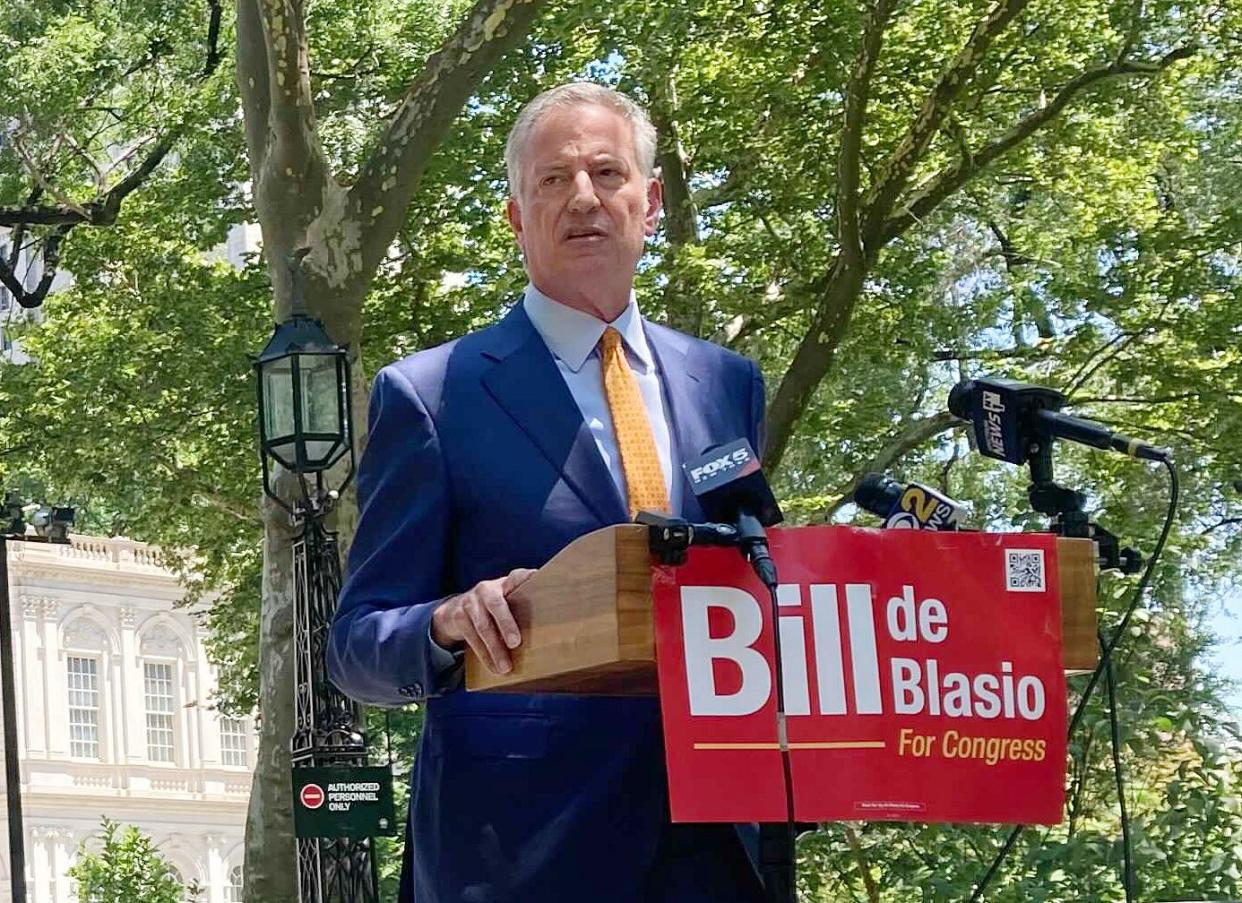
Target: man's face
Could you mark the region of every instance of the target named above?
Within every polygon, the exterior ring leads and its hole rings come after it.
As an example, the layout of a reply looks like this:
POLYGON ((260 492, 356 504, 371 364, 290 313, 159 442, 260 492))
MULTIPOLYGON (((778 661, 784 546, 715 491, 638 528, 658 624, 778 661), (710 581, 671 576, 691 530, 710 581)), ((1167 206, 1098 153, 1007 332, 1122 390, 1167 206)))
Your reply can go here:
POLYGON ((581 105, 544 114, 529 136, 521 164, 521 193, 508 202, 508 218, 523 251, 527 273, 538 288, 561 303, 614 317, 624 308, 646 237, 654 234, 661 203, 660 181, 643 176, 635 150, 631 123, 620 114, 599 105, 581 105))

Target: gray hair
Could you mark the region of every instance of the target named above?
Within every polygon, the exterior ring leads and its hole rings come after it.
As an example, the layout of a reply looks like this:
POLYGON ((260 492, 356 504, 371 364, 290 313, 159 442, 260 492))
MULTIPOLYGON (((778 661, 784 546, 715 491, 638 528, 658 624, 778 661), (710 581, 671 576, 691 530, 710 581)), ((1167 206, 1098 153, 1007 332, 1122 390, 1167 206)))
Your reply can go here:
POLYGON ((625 95, 602 85, 586 82, 577 82, 556 87, 540 93, 522 108, 510 132, 506 143, 505 158, 511 194, 516 197, 521 191, 521 161, 531 133, 541 118, 551 111, 583 105, 598 105, 619 113, 631 123, 637 160, 644 175, 649 177, 654 173, 657 138, 656 131, 646 111, 625 95))

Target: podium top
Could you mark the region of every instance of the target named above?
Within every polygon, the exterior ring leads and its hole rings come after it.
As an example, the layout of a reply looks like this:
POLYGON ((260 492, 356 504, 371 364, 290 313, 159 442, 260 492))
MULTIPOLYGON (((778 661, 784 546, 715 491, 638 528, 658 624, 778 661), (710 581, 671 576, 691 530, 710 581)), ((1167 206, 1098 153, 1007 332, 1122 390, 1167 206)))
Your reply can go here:
MULTIPOLYGON (((619 695, 643 695, 656 693, 655 652, 651 610, 653 560, 648 550, 647 527, 626 523, 595 530, 570 543, 509 596, 510 606, 522 635, 522 643, 511 652, 514 667, 507 675, 492 674, 469 649, 466 654, 466 687, 471 690, 619 695)), ((1063 661, 1066 671, 1090 670, 1097 662, 1095 550, 1090 539, 1056 539, 1057 570, 1060 580, 1063 661)), ((824 526, 773 529, 772 536, 793 530, 816 530, 830 536, 838 530, 892 544, 898 533, 909 532, 912 542, 926 542, 928 535, 951 536, 964 534, 929 534, 912 531, 884 531, 868 528, 824 526)))

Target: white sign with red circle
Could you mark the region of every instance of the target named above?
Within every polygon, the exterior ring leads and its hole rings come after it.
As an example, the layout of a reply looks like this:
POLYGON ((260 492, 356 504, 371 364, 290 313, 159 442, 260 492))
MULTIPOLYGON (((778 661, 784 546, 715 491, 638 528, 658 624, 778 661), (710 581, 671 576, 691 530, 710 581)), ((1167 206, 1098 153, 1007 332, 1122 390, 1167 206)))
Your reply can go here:
POLYGON ((302 805, 309 809, 314 810, 320 808, 323 804, 325 800, 325 794, 322 788, 318 784, 310 783, 302 788, 300 792, 300 798, 302 805))

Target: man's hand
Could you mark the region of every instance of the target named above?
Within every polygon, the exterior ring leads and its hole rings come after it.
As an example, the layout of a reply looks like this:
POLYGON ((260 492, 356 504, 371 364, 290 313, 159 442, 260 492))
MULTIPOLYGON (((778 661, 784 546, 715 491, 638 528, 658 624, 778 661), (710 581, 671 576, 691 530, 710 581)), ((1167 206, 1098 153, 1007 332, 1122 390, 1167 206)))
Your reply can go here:
POLYGON ((464 641, 491 671, 497 674, 508 673, 512 667, 509 651, 521 643, 521 634, 508 605, 507 597, 536 571, 532 569, 517 568, 504 577, 480 582, 466 592, 449 598, 432 613, 431 634, 435 642, 446 648, 464 641))

